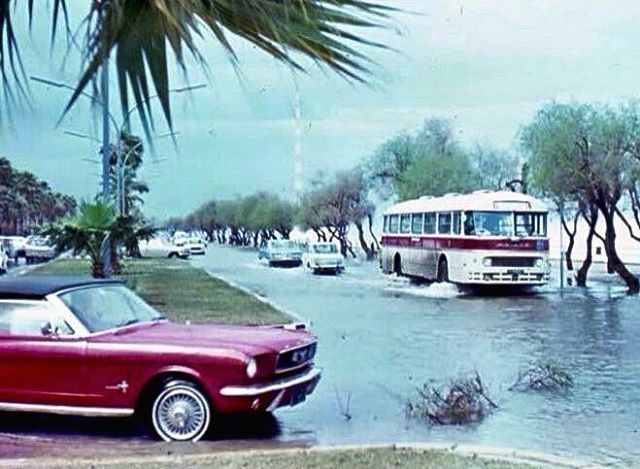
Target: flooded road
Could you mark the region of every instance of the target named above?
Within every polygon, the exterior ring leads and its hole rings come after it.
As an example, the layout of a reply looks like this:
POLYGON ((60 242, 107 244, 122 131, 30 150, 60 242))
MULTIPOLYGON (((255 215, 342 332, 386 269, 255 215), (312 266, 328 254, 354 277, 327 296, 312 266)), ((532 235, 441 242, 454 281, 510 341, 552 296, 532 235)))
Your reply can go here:
POLYGON ((532 296, 484 297, 465 294, 452 285, 415 285, 406 280, 380 274, 375 263, 350 263, 342 277, 314 276, 299 268, 285 269, 270 268, 257 262, 255 252, 211 245, 206 256, 193 258, 191 262, 240 285, 307 319, 319 337, 318 362, 325 372, 316 392, 301 406, 277 411, 275 418, 217 421, 225 431, 197 444, 166 444, 152 441, 129 420, 86 419, 17 414, 0 414, 0 458, 44 456, 55 457, 102 457, 128 454, 151 455, 203 452, 214 450, 290 446, 402 442, 449 442, 521 448, 618 465, 640 465, 640 298, 626 296, 624 288, 613 281, 595 282, 590 290, 567 289, 562 296, 554 285, 532 296), (461 427, 432 427, 405 417, 404 406, 419 385, 430 380, 440 382, 477 370, 500 409, 477 425, 461 427), (516 393, 508 390, 521 370, 534 361, 551 359, 571 370, 576 387, 564 394, 516 393))
MULTIPOLYGON (((626 296, 624 289, 613 282, 595 282, 590 290, 567 289, 562 295, 553 285, 534 295, 506 297, 480 297, 461 293, 452 285, 415 286, 406 280, 382 275, 373 263, 351 264, 341 277, 313 276, 301 269, 271 269, 258 263, 253 252, 213 246, 204 258, 194 258, 194 263, 239 284, 308 319, 319 338, 318 362, 325 372, 317 391, 303 406, 277 412, 281 430, 278 441, 301 440, 312 444, 369 443, 396 441, 442 441, 516 447, 621 464, 640 464, 640 298, 626 296), (403 406, 419 385, 431 379, 439 382, 477 370, 501 409, 481 423, 470 427, 430 427, 405 417, 403 406), (573 389, 563 394, 517 393, 508 390, 520 371, 535 360, 553 360, 569 369, 576 383, 573 389)), ((600 265, 596 277, 606 277, 600 265)))

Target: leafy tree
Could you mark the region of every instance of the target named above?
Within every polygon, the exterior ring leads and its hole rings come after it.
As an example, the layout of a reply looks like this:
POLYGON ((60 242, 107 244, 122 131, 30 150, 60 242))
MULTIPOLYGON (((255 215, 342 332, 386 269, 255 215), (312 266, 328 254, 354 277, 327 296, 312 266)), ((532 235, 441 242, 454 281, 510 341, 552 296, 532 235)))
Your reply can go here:
POLYGON ((638 278, 629 271, 617 254, 615 219, 619 211, 618 207, 624 194, 634 185, 634 168, 636 163, 631 155, 630 150, 635 143, 634 135, 629 132, 627 119, 622 109, 586 104, 569 104, 549 103, 541 109, 530 124, 523 128, 521 138, 522 146, 529 154, 533 183, 544 192, 561 201, 574 201, 580 206, 597 208, 605 224, 604 246, 610 268, 623 279, 631 293, 638 293, 640 289, 638 278))
POLYGON ((276 232, 281 238, 288 239, 292 230, 297 207, 292 203, 282 199, 274 194, 265 191, 234 199, 218 201, 211 200, 202 205, 196 210, 186 216, 180 225, 190 229, 201 229, 207 231, 210 238, 214 239, 214 231, 219 243, 226 243, 226 230, 230 232, 229 240, 231 244, 246 245, 252 241, 254 246, 258 246, 261 240, 267 240, 277 237, 276 232))
POLYGON ((520 179, 519 165, 517 157, 509 151, 497 149, 488 144, 477 143, 470 152, 470 158, 476 174, 478 188, 493 190, 504 190, 510 182, 520 179))
POLYGON ((465 149, 455 137, 454 127, 449 120, 440 118, 430 118, 425 121, 421 129, 414 135, 403 133, 389 140, 379 147, 366 163, 364 169, 367 179, 371 181, 371 186, 384 200, 394 196, 402 200, 427 195, 439 196, 451 192, 463 193, 482 188, 496 190, 505 188, 508 182, 513 182, 519 175, 517 158, 511 153, 493 148, 485 144, 478 144, 470 151, 465 149))
POLYGON ((468 155, 462 152, 447 154, 425 153, 420 157, 405 171, 402 181, 399 186, 399 197, 403 200, 416 198, 424 195, 441 196, 447 193, 464 193, 469 192, 478 187, 475 174, 468 155))
POLYGON ((416 150, 415 141, 413 137, 407 134, 402 134, 389 140, 377 149, 365 166, 365 172, 372 183, 373 188, 381 195, 383 199, 388 199, 398 193, 399 187, 408 168, 416 160, 416 150))
POLYGON ((328 181, 316 181, 313 189, 304 194, 299 215, 299 220, 303 228, 310 228, 314 230, 320 240, 330 242, 336 240, 340 243, 341 251, 345 256, 349 253, 355 257, 355 253, 348 239, 348 234, 351 224, 355 225, 358 231, 358 237, 362 248, 368 258, 372 258, 374 253, 372 249, 365 239, 362 222, 365 218, 371 221, 375 208, 368 198, 368 188, 365 182, 365 177, 360 169, 338 173, 334 178, 328 181))

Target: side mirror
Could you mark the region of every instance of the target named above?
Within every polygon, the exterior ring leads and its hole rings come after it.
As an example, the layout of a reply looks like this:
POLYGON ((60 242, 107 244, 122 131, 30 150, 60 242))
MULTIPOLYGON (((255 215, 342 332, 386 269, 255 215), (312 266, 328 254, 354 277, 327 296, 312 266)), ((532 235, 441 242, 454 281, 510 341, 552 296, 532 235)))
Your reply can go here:
POLYGON ((55 336, 57 335, 50 321, 46 321, 42 326, 41 328, 41 332, 43 336, 55 336))

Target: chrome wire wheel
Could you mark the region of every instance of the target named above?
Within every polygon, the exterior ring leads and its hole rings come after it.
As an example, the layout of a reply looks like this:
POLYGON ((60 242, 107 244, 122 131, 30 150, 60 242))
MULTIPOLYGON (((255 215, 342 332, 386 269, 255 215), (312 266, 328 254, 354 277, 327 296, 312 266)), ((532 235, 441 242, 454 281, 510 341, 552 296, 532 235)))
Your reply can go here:
POLYGON ((167 384, 157 396, 152 407, 152 423, 155 431, 164 441, 197 441, 204 435, 208 428, 210 420, 210 408, 206 398, 193 384, 185 381, 175 381, 167 384))

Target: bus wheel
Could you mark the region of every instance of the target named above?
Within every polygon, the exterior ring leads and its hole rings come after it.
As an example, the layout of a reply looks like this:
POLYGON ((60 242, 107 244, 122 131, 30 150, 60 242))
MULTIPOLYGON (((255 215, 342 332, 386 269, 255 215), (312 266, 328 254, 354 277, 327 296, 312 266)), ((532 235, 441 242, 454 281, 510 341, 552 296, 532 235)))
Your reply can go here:
POLYGON ((438 265, 437 277, 436 280, 438 283, 449 282, 448 267, 448 263, 446 259, 447 258, 442 257, 439 262, 438 265))
POLYGON ((399 254, 396 254, 394 258, 394 263, 393 272, 397 274, 397 276, 402 276, 402 272, 401 259, 399 254))

